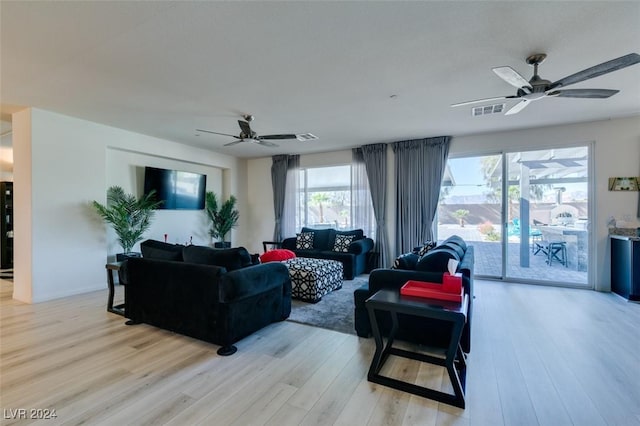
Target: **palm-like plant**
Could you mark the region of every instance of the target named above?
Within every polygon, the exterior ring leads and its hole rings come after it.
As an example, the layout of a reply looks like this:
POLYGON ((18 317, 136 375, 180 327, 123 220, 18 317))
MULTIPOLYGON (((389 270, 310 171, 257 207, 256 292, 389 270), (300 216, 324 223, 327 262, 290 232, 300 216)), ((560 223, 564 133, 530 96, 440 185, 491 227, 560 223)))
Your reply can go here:
POLYGON ((125 193, 121 187, 117 186, 113 186, 107 189, 107 202, 106 206, 94 200, 92 203, 97 212, 106 223, 109 223, 117 234, 118 240, 125 253, 129 253, 134 245, 143 238, 143 235, 149 228, 156 209, 163 201, 155 201, 155 191, 152 191, 138 199, 134 195, 125 193))
POLYGON ((237 201, 236 197, 231 195, 228 200, 220 204, 216 194, 211 191, 206 192, 205 207, 205 211, 211 222, 211 226, 209 233, 212 238, 219 239, 224 242, 227 235, 237 224, 239 217, 239 212, 235 208, 237 201))

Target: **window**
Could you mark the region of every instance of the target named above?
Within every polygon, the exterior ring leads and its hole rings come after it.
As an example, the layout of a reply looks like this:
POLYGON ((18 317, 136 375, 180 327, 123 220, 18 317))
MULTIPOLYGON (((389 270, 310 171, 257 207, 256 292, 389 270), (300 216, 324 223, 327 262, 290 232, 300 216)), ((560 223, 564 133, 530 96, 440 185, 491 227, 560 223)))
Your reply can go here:
POLYGON ((371 237, 375 231, 372 206, 369 195, 367 209, 372 211, 363 219, 356 219, 353 190, 352 186, 351 165, 335 166, 301 169, 299 177, 299 206, 296 216, 296 226, 299 230, 302 226, 323 228, 330 227, 338 229, 351 229, 362 228, 367 236, 371 237))

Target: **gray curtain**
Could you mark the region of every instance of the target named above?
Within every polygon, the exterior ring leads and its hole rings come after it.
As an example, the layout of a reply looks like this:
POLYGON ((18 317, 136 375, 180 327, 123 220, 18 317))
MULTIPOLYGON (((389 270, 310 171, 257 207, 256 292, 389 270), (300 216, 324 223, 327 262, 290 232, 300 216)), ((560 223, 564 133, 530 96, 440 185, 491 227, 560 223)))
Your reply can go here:
POLYGON ((395 155, 396 191, 396 222, 395 255, 410 251, 416 246, 426 241, 433 239, 433 222, 436 213, 442 179, 444 173, 450 145, 450 136, 396 142, 391 145, 395 155))
POLYGON ((372 205, 372 199, 370 191, 366 167, 361 148, 353 148, 352 153, 351 180, 351 192, 352 228, 361 228, 365 235, 375 240, 376 231, 374 211, 372 205))
MULTIPOLYGON (((285 201, 291 202, 292 197, 286 195, 293 185, 287 185, 288 181, 291 182, 293 178, 291 175, 295 173, 299 167, 299 155, 277 155, 272 157, 272 164, 271 171, 275 221, 273 241, 282 241, 285 231, 290 231, 285 229, 283 221, 285 217, 290 217, 291 212, 286 213, 285 206, 285 201)), ((295 215, 295 211, 292 213, 295 215)))
POLYGON ((377 266, 382 268, 390 266, 391 262, 389 240, 386 225, 387 183, 387 145, 382 143, 367 145, 354 149, 354 157, 360 159, 364 162, 369 186, 375 221, 375 242, 374 251, 378 253, 378 257, 377 266))
POLYGON ((298 196, 300 184, 299 171, 300 155, 289 155, 287 163, 287 175, 285 195, 285 205, 283 214, 281 218, 281 226, 282 238, 294 236, 296 232, 299 232, 301 226, 300 223, 301 214, 300 209, 301 205, 299 196, 298 196))

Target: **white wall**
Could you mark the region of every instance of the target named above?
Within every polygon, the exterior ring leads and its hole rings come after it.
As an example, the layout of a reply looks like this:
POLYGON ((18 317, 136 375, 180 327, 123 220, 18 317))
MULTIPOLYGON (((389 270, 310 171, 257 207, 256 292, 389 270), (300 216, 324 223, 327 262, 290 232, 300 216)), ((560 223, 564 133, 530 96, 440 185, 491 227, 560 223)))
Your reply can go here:
MULTIPOLYGON (((223 189, 242 198, 240 205, 247 204, 243 194, 246 187, 245 169, 245 161, 227 156, 38 109, 29 109, 13 115, 14 165, 14 181, 16 196, 16 256, 14 284, 14 299, 32 303, 105 288, 106 278, 104 263, 118 250, 106 228, 89 205, 92 200, 105 200, 107 186, 119 183, 130 188, 137 182, 134 177, 137 163, 148 160, 174 168, 181 168, 186 165, 224 178, 223 189)), ((186 239, 197 227, 195 216, 191 215, 182 228, 172 228, 177 238, 186 239)), ((246 234, 232 233, 233 244, 241 244, 240 236, 246 234)), ((239 229, 246 227, 246 219, 240 218, 239 229)), ((157 228, 154 233, 165 233, 157 228)))
MULTIPOLYGON (((203 174, 207 176, 207 190, 214 191, 217 195, 222 195, 223 177, 223 169, 202 164, 169 159, 151 154, 134 152, 117 148, 108 147, 106 153, 107 183, 108 187, 115 185, 122 187, 126 192, 140 196, 144 191, 144 167, 147 166, 203 174)), ((208 233, 209 223, 203 210, 161 210, 156 211, 151 227, 144 236, 162 241, 167 233, 167 242, 184 244, 193 237, 193 244, 200 245, 208 245, 211 241, 208 233)), ((108 252, 111 254, 123 252, 112 229, 108 226, 108 252)), ((139 243, 133 247, 133 251, 139 251, 139 243)), ((101 196, 100 202, 105 203, 105 196, 101 196)))
MULTIPOLYGON (((619 219, 630 216, 629 227, 640 226, 637 217, 638 193, 610 192, 607 187, 608 176, 640 176, 640 116, 629 118, 515 131, 453 137, 449 156, 475 155, 505 151, 540 149, 553 146, 594 142, 594 156, 595 213, 592 219, 592 232, 594 245, 593 282, 596 289, 606 291, 610 290, 609 244, 606 220, 611 214, 619 219)), ((265 206, 259 214, 252 213, 250 225, 259 240, 272 238, 274 218, 270 173, 271 158, 249 159, 248 170, 249 180, 254 184, 249 188, 250 210, 254 213, 254 206, 265 206)), ((389 147, 388 156, 388 191, 387 221, 390 241, 394 241, 394 221, 395 185, 393 165, 393 153, 389 147)), ((314 166, 344 163, 348 150, 301 157, 301 165, 314 166)))
POLYGON ((13 297, 18 300, 26 302, 32 302, 32 261, 33 257, 31 253, 32 237, 32 198, 31 194, 32 180, 31 141, 31 110, 27 109, 13 114, 13 133, 12 137, 13 147, 14 165, 21 164, 18 168, 14 168, 14 192, 13 196, 14 210, 14 288, 13 297))
POLYGON ((0 181, 13 181, 13 162, 12 133, 9 129, 8 131, 0 136, 0 181))

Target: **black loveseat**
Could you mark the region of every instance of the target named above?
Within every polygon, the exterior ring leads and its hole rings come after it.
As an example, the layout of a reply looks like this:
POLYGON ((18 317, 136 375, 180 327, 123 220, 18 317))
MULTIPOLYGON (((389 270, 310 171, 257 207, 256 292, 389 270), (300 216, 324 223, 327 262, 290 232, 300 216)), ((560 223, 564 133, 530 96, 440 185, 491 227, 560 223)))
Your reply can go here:
MULTIPOLYGON (((452 236, 420 257, 417 252, 404 254, 398 258, 391 269, 374 269, 369 276, 369 282, 354 291, 355 315, 355 327, 358 337, 371 337, 371 325, 365 305, 365 301, 379 290, 385 288, 398 289, 409 280, 413 280, 442 283, 443 273, 447 271, 448 259, 454 259, 459 260, 457 271, 462 274, 462 281, 465 293, 469 295, 469 304, 467 321, 461 339, 461 346, 464 352, 469 353, 471 344, 471 329, 473 306, 473 279, 474 249, 458 236, 452 236)), ((431 319, 409 317, 399 313, 398 320, 400 326, 397 335, 398 339, 424 344, 439 346, 446 346, 451 332, 451 324, 431 319)), ((388 313, 381 313, 378 318, 381 328, 384 333, 390 330, 391 320, 388 313)))
POLYGON ((148 241, 141 244, 143 258, 130 258, 127 262, 128 283, 125 287, 125 316, 130 319, 130 324, 145 323, 219 345, 218 354, 231 355, 237 350, 232 344, 273 322, 287 319, 291 310, 291 282, 286 265, 279 263, 253 264, 249 253, 243 247, 219 250, 201 246, 182 246, 167 244, 157 241, 148 241))
POLYGON ((300 234, 296 237, 286 238, 282 243, 282 248, 291 250, 299 257, 322 259, 340 261, 343 265, 343 279, 351 280, 356 276, 365 272, 367 265, 367 258, 374 245, 373 240, 365 236, 362 229, 346 231, 338 231, 332 228, 324 229, 319 229, 303 227, 300 234), (339 251, 336 250, 336 240, 345 237, 352 237, 352 242, 345 246, 339 251), (300 240, 300 236, 304 234, 308 236, 311 233, 312 244, 307 244, 300 240))

